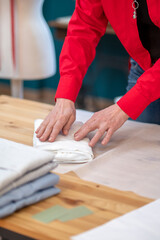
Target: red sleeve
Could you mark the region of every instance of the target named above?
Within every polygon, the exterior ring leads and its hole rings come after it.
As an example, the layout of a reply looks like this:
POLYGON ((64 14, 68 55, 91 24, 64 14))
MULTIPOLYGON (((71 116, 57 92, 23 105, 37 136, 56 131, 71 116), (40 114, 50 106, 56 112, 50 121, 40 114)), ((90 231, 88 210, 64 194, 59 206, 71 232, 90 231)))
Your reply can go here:
POLYGON ((160 98, 160 59, 158 59, 156 63, 150 68, 141 75, 134 87, 123 96, 117 103, 122 110, 126 113, 133 119, 135 120, 143 111, 150 103, 160 98))
POLYGON ((104 34, 106 30, 107 25, 107 21, 101 4, 101 0, 77 0, 75 10, 69 23, 67 34, 63 46, 60 57, 60 79, 58 87, 55 98, 65 98, 70 100, 75 101, 79 91, 82 84, 83 79, 86 73, 89 66, 93 60, 95 56, 95 50, 98 43, 100 39, 104 34))

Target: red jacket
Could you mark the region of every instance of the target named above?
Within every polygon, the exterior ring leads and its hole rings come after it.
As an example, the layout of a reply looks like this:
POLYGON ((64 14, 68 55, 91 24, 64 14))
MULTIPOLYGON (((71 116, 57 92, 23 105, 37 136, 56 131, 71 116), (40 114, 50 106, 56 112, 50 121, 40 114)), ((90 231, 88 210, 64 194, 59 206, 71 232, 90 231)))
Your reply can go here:
MULTIPOLYGON (((118 104, 122 110, 128 114, 132 119, 136 119, 149 104, 159 98, 160 98, 160 58, 152 67, 149 53, 142 45, 139 36, 136 19, 133 19, 133 11, 132 4, 133 0, 76 0, 76 7, 68 27, 68 30, 60 56, 60 80, 56 94, 56 98, 66 98, 75 101, 81 86, 84 77, 88 68, 95 56, 95 49, 100 39, 106 30, 108 20, 109 21, 121 42, 129 54, 145 71, 143 75, 138 80, 135 86, 118 101, 118 104)), ((160 28, 160 0, 147 0, 150 17, 154 24, 160 28)))

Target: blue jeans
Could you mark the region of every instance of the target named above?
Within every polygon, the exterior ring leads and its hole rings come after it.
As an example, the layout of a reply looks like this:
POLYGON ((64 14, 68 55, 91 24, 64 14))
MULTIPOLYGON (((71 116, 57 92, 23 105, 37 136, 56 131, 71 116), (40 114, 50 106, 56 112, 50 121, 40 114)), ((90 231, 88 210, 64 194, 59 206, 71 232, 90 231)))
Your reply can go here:
MULTIPOLYGON (((150 104, 142 113, 136 120, 137 121, 148 123, 152 123, 159 124, 160 126, 160 99, 158 99, 150 104)), ((144 71, 138 64, 138 63, 131 58, 130 60, 131 64, 131 67, 130 72, 128 78, 128 82, 127 91, 128 91, 136 84, 137 80, 144 72, 144 71)))

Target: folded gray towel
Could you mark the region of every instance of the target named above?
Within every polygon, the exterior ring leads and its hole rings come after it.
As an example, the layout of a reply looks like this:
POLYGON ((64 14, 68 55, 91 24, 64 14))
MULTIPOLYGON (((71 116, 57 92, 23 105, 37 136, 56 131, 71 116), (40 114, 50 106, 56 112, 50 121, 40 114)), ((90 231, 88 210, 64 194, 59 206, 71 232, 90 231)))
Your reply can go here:
POLYGON ((32 171, 37 168, 52 161, 53 161, 54 154, 53 153, 44 151, 28 146, 14 142, 4 139, 0 138, 0 190, 4 189, 5 187, 14 181, 27 173, 27 172, 32 171))
POLYGON ((34 181, 33 180, 38 178, 46 174, 52 170, 56 167, 57 167, 58 164, 52 161, 53 162, 50 162, 41 166, 40 167, 35 169, 32 171, 28 172, 19 178, 12 182, 8 185, 3 188, 0 192, 0 196, 4 195, 6 193, 11 190, 16 188, 30 181, 34 181))

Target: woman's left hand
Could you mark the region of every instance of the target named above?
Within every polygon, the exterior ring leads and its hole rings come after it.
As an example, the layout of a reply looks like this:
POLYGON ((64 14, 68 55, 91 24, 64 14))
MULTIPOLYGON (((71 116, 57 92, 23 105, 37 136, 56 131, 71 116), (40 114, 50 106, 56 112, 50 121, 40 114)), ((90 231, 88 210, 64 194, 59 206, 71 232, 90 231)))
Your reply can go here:
POLYGON ((101 137, 106 133, 101 143, 103 144, 101 145, 106 145, 109 141, 114 132, 121 127, 124 123, 129 117, 117 104, 115 104, 95 113, 94 114, 75 134, 75 140, 79 141, 80 140, 84 138, 88 133, 97 129, 97 131, 94 136, 91 140, 89 144, 92 147, 96 144, 101 137))

